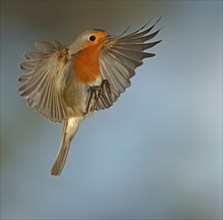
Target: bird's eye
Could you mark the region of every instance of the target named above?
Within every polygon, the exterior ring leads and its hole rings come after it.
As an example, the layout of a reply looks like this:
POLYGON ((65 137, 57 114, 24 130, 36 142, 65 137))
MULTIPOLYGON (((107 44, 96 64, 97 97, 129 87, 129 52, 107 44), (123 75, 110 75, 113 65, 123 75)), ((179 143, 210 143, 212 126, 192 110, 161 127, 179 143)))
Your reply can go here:
POLYGON ((90 41, 93 41, 97 38, 93 35, 91 35, 89 38, 90 41))

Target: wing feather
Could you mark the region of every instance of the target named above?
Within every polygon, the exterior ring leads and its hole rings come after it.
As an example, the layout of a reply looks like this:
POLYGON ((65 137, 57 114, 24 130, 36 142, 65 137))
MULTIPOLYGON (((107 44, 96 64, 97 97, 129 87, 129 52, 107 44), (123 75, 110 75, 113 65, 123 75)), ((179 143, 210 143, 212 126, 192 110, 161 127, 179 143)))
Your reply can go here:
POLYGON ((38 48, 42 50, 38 52, 29 52, 24 55, 26 62, 22 63, 20 66, 21 69, 28 71, 28 73, 23 74, 19 76, 18 80, 24 83, 18 90, 21 96, 25 98, 29 106, 34 108, 40 113, 49 119, 55 122, 61 122, 67 115, 67 111, 63 95, 63 92, 65 88, 65 84, 67 77, 71 74, 71 70, 70 66, 71 64, 66 46, 61 45, 57 40, 52 43, 44 42, 38 42, 34 45, 38 48))
MULTIPOLYGON (((154 24, 150 27, 143 31, 139 32, 141 30, 145 28, 146 26, 150 21, 148 23, 138 30, 137 31, 127 35, 120 38, 118 39, 122 40, 136 38, 143 36, 150 32, 160 20, 161 18, 161 17, 154 23, 156 24, 154 24)), ((158 34, 157 32, 156 34, 158 34)))
POLYGON ((160 30, 154 31, 152 34, 151 32, 157 23, 161 19, 158 19, 152 26, 144 30, 143 30, 147 24, 141 28, 134 32, 124 36, 122 36, 109 40, 102 48, 99 55, 99 62, 102 78, 108 80, 110 84, 111 90, 111 99, 109 99, 109 104, 104 101, 103 97, 99 100, 97 108, 100 109, 108 108, 114 103, 123 91, 131 85, 130 78, 135 75, 135 69, 139 66, 143 64, 142 59, 155 56, 155 54, 153 53, 144 52, 144 50, 151 48, 162 41, 146 42, 154 37, 158 34, 160 30))
POLYGON ((150 43, 135 43, 135 44, 123 42, 117 43, 115 47, 117 48, 118 47, 131 50, 140 51, 138 50, 143 50, 151 48, 157 44, 161 42, 161 40, 158 41, 157 41, 150 43))

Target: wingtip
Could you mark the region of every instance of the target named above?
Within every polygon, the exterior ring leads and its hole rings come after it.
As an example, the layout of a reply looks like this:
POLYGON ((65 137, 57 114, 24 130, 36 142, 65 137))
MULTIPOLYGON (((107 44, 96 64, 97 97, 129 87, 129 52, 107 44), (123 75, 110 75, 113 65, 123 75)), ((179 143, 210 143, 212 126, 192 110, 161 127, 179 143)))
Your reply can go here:
POLYGON ((34 44, 37 49, 41 49, 39 47, 39 43, 41 42, 37 41, 34 43, 34 44))
POLYGON ((155 24, 157 24, 162 18, 162 16, 160 16, 156 22, 155 24))
POLYGON ((164 40, 160 40, 156 41, 156 44, 158 44, 162 42, 164 40))
MULTIPOLYGON (((154 15, 143 27, 138 30, 141 30, 147 26, 154 18, 154 15)), ((151 28, 152 28, 160 21, 162 17, 160 16, 152 26, 151 28)))
POLYGON ((22 70, 26 70, 24 66, 25 66, 25 62, 19 64, 19 69, 22 70))

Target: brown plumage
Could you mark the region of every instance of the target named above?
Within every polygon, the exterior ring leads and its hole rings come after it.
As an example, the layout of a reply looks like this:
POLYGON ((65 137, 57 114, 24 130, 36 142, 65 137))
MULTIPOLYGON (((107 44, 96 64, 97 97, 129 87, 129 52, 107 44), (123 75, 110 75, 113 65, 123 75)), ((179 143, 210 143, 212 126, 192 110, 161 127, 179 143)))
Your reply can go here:
POLYGON ((135 73, 135 69, 142 64, 144 58, 156 56, 152 53, 144 52, 144 50, 151 48, 161 41, 147 42, 158 34, 159 30, 150 33, 158 21, 154 25, 144 30, 145 26, 130 34, 118 37, 112 36, 105 31, 97 29, 87 31, 79 35, 70 46, 65 46, 55 40, 53 43, 43 42, 37 42, 36 47, 42 51, 36 52, 26 53, 25 56, 26 61, 20 65, 20 68, 29 72, 21 75, 17 78, 23 83, 19 90, 20 95, 26 99, 28 105, 47 118, 55 122, 60 122, 64 121, 62 140, 59 151, 51 170, 51 175, 60 175, 64 165, 70 145, 72 139, 78 128, 79 123, 88 115, 95 110, 105 109, 111 106, 125 89, 130 86, 130 79, 135 73))

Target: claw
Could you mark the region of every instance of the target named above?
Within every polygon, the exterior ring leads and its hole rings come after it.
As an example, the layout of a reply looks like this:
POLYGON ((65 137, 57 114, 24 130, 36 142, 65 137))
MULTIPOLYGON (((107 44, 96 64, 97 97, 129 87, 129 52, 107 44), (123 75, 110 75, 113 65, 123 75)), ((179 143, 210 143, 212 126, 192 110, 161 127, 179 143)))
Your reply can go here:
POLYGON ((88 100, 86 109, 86 113, 84 114, 88 114, 91 111, 93 111, 97 109, 97 105, 101 97, 102 99, 103 97, 103 101, 109 106, 111 101, 111 94, 110 85, 108 80, 104 79, 101 84, 101 85, 94 86, 90 87, 88 91, 90 92, 90 94, 88 100), (94 98, 94 102, 91 106, 91 103, 94 98))

